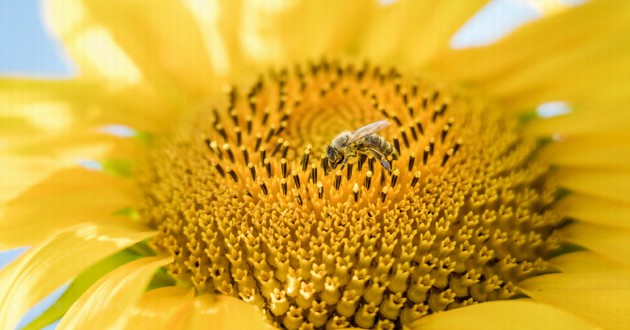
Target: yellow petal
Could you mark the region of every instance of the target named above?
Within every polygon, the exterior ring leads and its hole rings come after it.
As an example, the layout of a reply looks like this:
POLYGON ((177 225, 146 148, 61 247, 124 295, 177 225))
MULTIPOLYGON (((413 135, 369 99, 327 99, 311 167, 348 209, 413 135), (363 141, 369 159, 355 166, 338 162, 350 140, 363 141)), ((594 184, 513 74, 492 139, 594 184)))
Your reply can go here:
POLYGON ((149 329, 157 329, 163 326, 175 313, 192 300, 194 292, 189 288, 175 287, 164 287, 149 291, 144 293, 133 310, 131 319, 126 325, 126 329, 138 329, 142 328, 149 329))
POLYGON ((112 217, 113 213, 128 206, 136 199, 136 187, 132 181, 114 177, 105 173, 81 168, 75 168, 60 171, 52 175, 36 185, 17 198, 0 205, 0 248, 5 249, 38 243, 57 230, 65 228, 81 222, 92 221, 130 221, 123 217, 112 217))
POLYGON ((435 71, 456 81, 469 83, 478 87, 497 98, 514 110, 520 110, 546 101, 563 100, 578 103, 587 100, 605 100, 613 95, 622 99, 628 100, 627 91, 630 83, 627 78, 630 74, 630 59, 627 47, 630 42, 630 34, 622 32, 630 29, 630 2, 609 0, 607 1, 593 1, 527 24, 499 42, 486 47, 454 51, 439 58, 431 67, 435 71))
POLYGON ((0 155, 0 203, 14 198, 52 173, 57 170, 57 166, 56 162, 48 157, 21 157, 0 155))
MULTIPOLYGON (((605 136, 582 136, 578 137, 568 137, 560 143, 549 143, 539 154, 540 158, 553 164, 565 167, 586 167, 590 169, 630 168, 630 145, 628 139, 605 136)), ((630 125, 630 121, 626 124, 630 125)), ((563 130, 560 126, 559 130, 563 130)))
POLYGON ((558 203, 558 208, 567 216, 581 221, 599 225, 613 226, 622 227, 630 230, 630 204, 617 202, 606 199, 576 194, 570 194, 562 198, 558 203))
POLYGON ((108 81, 83 79, 67 80, 38 80, 5 78, 0 80, 0 114, 3 118, 0 124, 4 136, 12 136, 16 138, 29 138, 33 133, 64 134, 73 129, 85 130, 89 128, 97 129, 106 124, 122 124, 141 130, 151 130, 172 123, 172 113, 168 114, 169 98, 165 99, 145 84, 134 85, 123 88, 112 86, 108 81))
POLYGON ((600 226, 583 223, 573 223, 561 229, 563 239, 587 248, 599 254, 620 262, 626 265, 630 265, 630 238, 630 230, 626 229, 604 226, 600 226))
POLYGON ((167 328, 198 330, 209 329, 235 330, 246 329, 274 329, 270 325, 263 320, 262 315, 256 308, 241 300, 230 296, 202 294, 194 299, 187 308, 185 308, 172 319, 167 328))
POLYGON ((630 265, 625 265, 600 255, 591 251, 579 251, 572 253, 568 253, 554 258, 548 261, 556 268, 563 272, 570 273, 607 273, 621 271, 627 272, 630 271, 630 265))
POLYGON ((157 269, 169 262, 169 258, 149 257, 127 263, 114 270, 99 280, 84 293, 73 305, 60 322, 59 329, 119 329, 132 317, 134 306, 141 298, 157 269))
POLYGON ((592 170, 570 169, 563 169, 558 172, 557 176, 558 184, 563 187, 571 191, 591 196, 595 196, 621 202, 630 202, 630 171, 614 170, 592 170))
POLYGON ((502 329, 521 330, 538 329, 593 329, 593 326, 576 316, 559 309, 527 299, 510 300, 487 302, 433 314, 422 318, 412 324, 409 328, 414 329, 430 330, 457 329, 463 328, 471 330, 502 329))
POLYGON ((99 1, 64 0, 48 2, 49 20, 52 27, 61 37, 70 53, 79 64, 82 73, 104 76, 111 79, 121 79, 133 84, 144 78, 149 81, 159 90, 169 90, 176 91, 194 98, 202 95, 205 90, 216 88, 213 79, 213 71, 208 60, 209 55, 195 19, 181 1, 162 1, 157 5, 151 1, 109 1, 105 4, 99 1), (112 70, 117 72, 113 78, 107 73, 112 70))
POLYGON ((102 258, 150 236, 154 233, 146 230, 137 225, 117 226, 88 223, 84 223, 59 232, 43 243, 34 247, 0 272, 0 329, 13 329, 22 316, 28 309, 79 273, 102 258))
POLYGON ((525 293, 538 301, 544 302, 577 315, 606 329, 630 329, 630 279, 630 273, 622 272, 620 273, 597 273, 593 274, 583 273, 566 273, 550 274, 531 278, 520 283, 518 285, 525 293))
MULTIPOLYGON (((595 99, 591 108, 582 105, 572 113, 566 115, 532 121, 526 126, 526 133, 532 135, 549 137, 556 133, 568 138, 575 137, 581 138, 583 142, 592 138, 594 142, 601 141, 606 143, 610 142, 615 146, 622 144, 630 137, 630 130, 627 129, 630 122, 630 114, 624 106, 620 106, 624 101, 622 100, 616 105, 595 99)), ((600 146, 604 150, 610 150, 609 155, 614 162, 624 156, 615 154, 618 151, 613 151, 610 147, 600 146)), ((596 158, 601 159, 605 158, 604 153, 594 150, 596 158)))

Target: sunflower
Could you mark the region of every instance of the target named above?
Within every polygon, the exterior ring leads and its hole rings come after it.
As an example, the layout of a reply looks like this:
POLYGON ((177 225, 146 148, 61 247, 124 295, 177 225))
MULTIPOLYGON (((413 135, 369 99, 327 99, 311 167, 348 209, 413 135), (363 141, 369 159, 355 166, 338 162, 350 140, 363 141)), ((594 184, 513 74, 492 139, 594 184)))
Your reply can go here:
POLYGON ((127 1, 49 0, 47 19, 80 70, 76 78, 65 80, 1 79, 2 91, 2 202, 0 246, 4 249, 28 246, 28 251, 0 272, 0 329, 14 329, 26 311, 64 284, 70 283, 57 301, 27 328, 37 328, 61 318, 60 328, 270 328, 305 329, 317 328, 446 329, 464 326, 475 328, 630 328, 630 210, 628 164, 630 61, 630 4, 626 1, 602 0, 552 11, 489 46, 456 50, 449 47, 449 39, 486 1, 399 1, 386 6, 367 1, 161 1, 127 1), (537 105, 563 101, 571 111, 559 116, 541 116, 537 105))

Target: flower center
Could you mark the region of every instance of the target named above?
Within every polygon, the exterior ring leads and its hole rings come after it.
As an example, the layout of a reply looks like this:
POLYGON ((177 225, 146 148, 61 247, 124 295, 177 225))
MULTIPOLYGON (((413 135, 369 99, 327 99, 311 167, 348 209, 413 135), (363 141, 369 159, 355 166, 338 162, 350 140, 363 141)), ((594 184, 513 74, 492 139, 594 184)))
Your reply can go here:
POLYGON ((357 326, 367 328, 398 328, 428 314, 480 302, 515 296, 515 282, 547 270, 543 259, 549 250, 556 247, 554 229, 562 219, 552 209, 555 191, 544 179, 549 168, 532 160, 538 144, 519 135, 518 122, 473 96, 429 81, 405 78, 399 72, 365 64, 359 67, 326 61, 265 76, 248 89, 230 88, 223 105, 217 104, 195 112, 155 149, 141 183, 147 199, 140 211, 160 232, 152 242, 156 249, 174 257, 168 272, 182 280, 192 283, 199 292, 220 293, 235 296, 259 307, 271 323, 283 328, 357 326), (381 145, 363 143, 364 138, 337 149, 348 163, 332 168, 326 149, 341 132, 354 130, 383 119, 392 125, 372 135, 381 145))

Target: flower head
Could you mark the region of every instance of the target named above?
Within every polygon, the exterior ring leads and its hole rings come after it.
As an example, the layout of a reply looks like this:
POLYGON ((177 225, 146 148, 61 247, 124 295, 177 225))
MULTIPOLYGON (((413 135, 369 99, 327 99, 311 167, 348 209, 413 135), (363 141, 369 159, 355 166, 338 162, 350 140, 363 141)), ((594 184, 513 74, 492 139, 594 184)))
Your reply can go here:
MULTIPOLYGON (((447 40, 482 3, 458 4, 401 1, 388 7, 353 2, 327 3, 312 9, 308 2, 229 5, 212 1, 165 2, 148 13, 137 4, 78 1, 63 9, 53 2, 51 20, 82 70, 78 79, 62 82, 3 81, 13 89, 0 95, 11 101, 10 109, 37 105, 36 94, 58 121, 46 121, 37 131, 27 124, 21 131, 34 131, 32 141, 10 144, 11 164, 28 164, 29 183, 8 192, 0 242, 4 247, 35 245, 20 259, 0 273, 0 288, 8 294, 0 300, 0 317, 10 329, 21 313, 55 288, 75 277, 69 289, 44 319, 61 317, 64 328, 97 323, 114 327, 162 324, 183 328, 219 327, 334 328, 448 328, 461 324, 503 327, 525 312, 549 320, 551 325, 622 327, 630 322, 622 311, 630 306, 628 260, 618 252, 625 249, 627 198, 614 194, 615 182, 625 182, 625 157, 604 152, 623 148, 628 116, 613 109, 600 128, 593 124, 601 99, 618 106, 628 98, 617 86, 628 86, 627 78, 610 67, 628 73, 628 52, 609 53, 629 37, 616 29, 627 26, 628 6, 618 1, 601 1, 561 11, 527 25, 495 45, 469 50, 448 50, 447 40), (574 107, 574 113, 549 119, 532 116, 531 106, 560 99, 574 107), (571 30, 583 17, 594 21, 584 26, 603 26, 587 35, 571 30), (347 138, 378 120, 388 123, 355 139, 347 138), (88 171, 72 164, 76 158, 89 159, 100 171, 88 171), (583 79, 607 76, 605 90, 583 79), (365 26, 347 26, 345 12, 362 11, 351 19, 365 26), (611 59, 589 67, 577 67, 599 57, 611 59), (599 154, 587 148, 591 143, 605 149, 599 154), (541 40, 541 32, 556 29, 547 39, 541 40), (416 20, 411 13, 424 14, 424 20, 416 20), (120 12, 134 19, 120 21, 120 12), (609 144, 611 135, 623 141, 609 144), (49 140, 60 147, 48 150, 49 140), (80 200, 83 209, 70 208, 80 200), (176 23, 163 25, 166 16, 176 23)), ((25 115, 24 121, 36 125, 37 117, 25 115)))

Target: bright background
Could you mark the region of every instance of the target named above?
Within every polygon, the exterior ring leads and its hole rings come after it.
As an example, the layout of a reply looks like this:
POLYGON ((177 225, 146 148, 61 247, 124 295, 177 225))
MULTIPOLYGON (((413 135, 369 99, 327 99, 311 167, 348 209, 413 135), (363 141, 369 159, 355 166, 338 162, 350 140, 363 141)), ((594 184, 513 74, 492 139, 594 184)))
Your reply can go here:
MULTIPOLYGON (((45 78, 59 78, 72 77, 76 73, 75 68, 58 41, 46 30, 42 12, 41 0, 0 0, 0 76, 13 76, 45 78)), ((521 24, 538 17, 536 9, 530 5, 531 1, 525 0, 493 0, 484 10, 470 20, 468 24, 453 38, 452 43, 453 48, 460 48, 488 44, 508 33, 521 24)), ((21 323, 22 327, 53 303, 63 289, 60 290, 31 310, 21 323)), ((0 253, 0 269, 20 255, 27 248, 22 248, 0 253)), ((378 0, 382 5, 386 6, 396 0, 378 0)), ((54 324, 46 329, 54 329, 54 324)))

